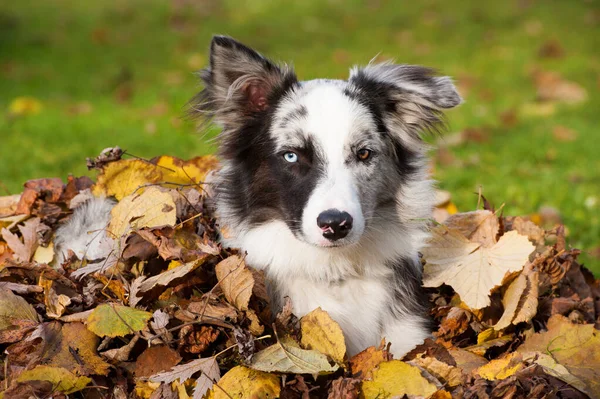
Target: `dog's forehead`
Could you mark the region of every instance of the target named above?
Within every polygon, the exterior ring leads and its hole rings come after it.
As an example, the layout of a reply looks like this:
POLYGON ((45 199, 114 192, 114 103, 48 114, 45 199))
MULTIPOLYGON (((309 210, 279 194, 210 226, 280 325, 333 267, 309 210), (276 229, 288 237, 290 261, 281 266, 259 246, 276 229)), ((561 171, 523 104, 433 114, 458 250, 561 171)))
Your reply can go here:
POLYGON ((375 127, 374 121, 367 108, 355 99, 344 93, 348 83, 344 81, 326 80, 315 80, 313 81, 303 82, 299 89, 281 102, 275 114, 273 133, 281 146, 289 146, 300 145, 308 139, 318 140, 324 147, 341 146, 348 145, 357 140, 362 133, 371 131, 375 127))

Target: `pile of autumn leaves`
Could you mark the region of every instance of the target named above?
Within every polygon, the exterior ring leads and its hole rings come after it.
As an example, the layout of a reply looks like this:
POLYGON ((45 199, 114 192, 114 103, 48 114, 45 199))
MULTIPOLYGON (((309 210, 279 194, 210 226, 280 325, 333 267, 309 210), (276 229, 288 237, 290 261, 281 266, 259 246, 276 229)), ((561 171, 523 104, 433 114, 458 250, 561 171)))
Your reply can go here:
POLYGON ((298 320, 287 302, 279 315, 272 315, 262 274, 244 264, 244 255, 217 245, 218 230, 210 210, 210 193, 204 181, 217 162, 209 157, 184 161, 164 156, 150 161, 123 158, 119 148, 106 151, 87 165, 100 171, 95 184, 87 178, 29 180, 21 196, 0 198, 0 357, 1 367, 0 398, 57 397, 124 398, 306 398, 313 397, 350 398, 418 397, 433 398, 579 398, 600 397, 600 281, 577 263, 578 250, 568 248, 560 225, 547 232, 526 219, 505 217, 489 209, 452 215, 432 229, 431 241, 423 253, 425 276, 437 329, 433 337, 401 359, 392 359, 385 342, 348 358, 341 328, 320 308, 298 320), (114 197, 117 201, 105 230, 88 234, 106 234, 109 250, 102 259, 88 259, 85 254, 69 253, 62 265, 55 262, 54 233, 76 208, 93 196, 114 197))

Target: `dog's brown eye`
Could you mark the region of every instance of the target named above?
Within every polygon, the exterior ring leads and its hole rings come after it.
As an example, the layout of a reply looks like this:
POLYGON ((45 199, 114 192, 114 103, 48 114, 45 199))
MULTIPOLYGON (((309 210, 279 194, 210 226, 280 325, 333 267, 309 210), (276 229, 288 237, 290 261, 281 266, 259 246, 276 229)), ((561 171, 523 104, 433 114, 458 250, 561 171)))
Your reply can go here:
POLYGON ((359 150, 358 149, 357 156, 360 161, 365 161, 371 157, 372 151, 368 149, 364 148, 359 150))

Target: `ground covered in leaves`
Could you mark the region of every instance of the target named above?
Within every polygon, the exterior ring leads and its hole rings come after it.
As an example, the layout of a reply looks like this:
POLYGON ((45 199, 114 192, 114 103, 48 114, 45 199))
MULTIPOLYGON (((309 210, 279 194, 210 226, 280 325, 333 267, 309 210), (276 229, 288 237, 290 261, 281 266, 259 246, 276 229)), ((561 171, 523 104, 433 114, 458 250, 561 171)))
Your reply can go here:
POLYGON ((341 329, 322 308, 297 319, 288 303, 277 315, 270 308, 263 275, 244 263, 244 254, 218 245, 219 228, 210 210, 210 188, 202 183, 217 163, 212 156, 185 161, 165 156, 151 160, 123 159, 120 149, 109 149, 87 165, 99 171, 95 182, 88 178, 28 180, 21 196, 0 197, 0 398, 84 397, 89 398, 390 398, 600 398, 600 281, 576 261, 580 251, 567 246, 562 225, 545 230, 526 218, 504 216, 482 198, 482 210, 454 214, 447 198, 441 198, 428 246, 423 250, 424 278, 437 328, 432 337, 401 359, 393 359, 385 342, 349 357, 341 329), (77 208, 95 196, 110 196, 117 201, 104 228, 82 233, 82 238, 101 242, 95 254, 64 251, 55 234, 77 208))

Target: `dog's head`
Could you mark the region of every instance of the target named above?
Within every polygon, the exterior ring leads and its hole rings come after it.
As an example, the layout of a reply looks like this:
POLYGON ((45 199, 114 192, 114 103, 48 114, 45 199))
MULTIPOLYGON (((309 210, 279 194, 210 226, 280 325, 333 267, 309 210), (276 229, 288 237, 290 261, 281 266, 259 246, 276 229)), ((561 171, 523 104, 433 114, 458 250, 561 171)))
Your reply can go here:
MULTIPOLYGON (((397 195, 404 185, 427 178, 423 164, 424 146, 420 135, 425 131, 435 129, 442 123, 441 111, 459 104, 461 99, 449 78, 436 76, 431 70, 424 67, 386 63, 351 69, 349 80, 317 80, 300 82, 289 67, 276 65, 253 50, 230 38, 219 36, 212 40, 209 67, 201 73, 206 88, 191 102, 191 112, 212 118, 223 128, 219 143, 223 165, 217 191, 220 211, 229 223, 241 228, 248 228, 275 220, 284 222, 299 240, 320 247, 344 246, 357 243, 368 229, 377 229, 377 220, 393 219, 404 205, 397 195)), ((419 201, 416 197, 405 201, 419 201)))

